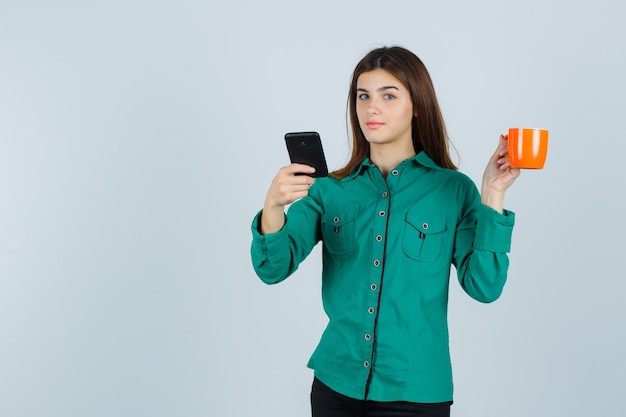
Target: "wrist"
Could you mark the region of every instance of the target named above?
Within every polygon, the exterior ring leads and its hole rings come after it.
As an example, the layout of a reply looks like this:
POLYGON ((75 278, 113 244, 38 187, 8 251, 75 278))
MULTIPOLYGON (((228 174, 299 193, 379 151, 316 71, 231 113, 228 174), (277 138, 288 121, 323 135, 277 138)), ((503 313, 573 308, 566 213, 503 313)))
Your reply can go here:
POLYGON ((505 192, 500 190, 495 190, 490 187, 483 185, 481 192, 481 203, 501 213, 503 213, 504 199, 505 192))
POLYGON ((266 202, 261 213, 260 222, 260 230, 261 234, 266 234, 273 233, 277 232, 281 230, 285 223, 285 217, 284 206, 280 205, 271 205, 266 202))

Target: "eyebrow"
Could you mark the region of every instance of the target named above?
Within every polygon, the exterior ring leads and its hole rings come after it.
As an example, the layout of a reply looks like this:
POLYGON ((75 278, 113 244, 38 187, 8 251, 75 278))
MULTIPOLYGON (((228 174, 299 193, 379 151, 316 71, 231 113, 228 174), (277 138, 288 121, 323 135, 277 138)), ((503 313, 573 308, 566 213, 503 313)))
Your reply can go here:
MULTIPOLYGON (((395 86, 385 86, 378 88, 377 91, 380 92, 391 89, 395 89, 395 90, 399 91, 399 88, 395 86)), ((357 91, 362 92, 369 92, 367 89, 363 88, 357 88, 357 91)))

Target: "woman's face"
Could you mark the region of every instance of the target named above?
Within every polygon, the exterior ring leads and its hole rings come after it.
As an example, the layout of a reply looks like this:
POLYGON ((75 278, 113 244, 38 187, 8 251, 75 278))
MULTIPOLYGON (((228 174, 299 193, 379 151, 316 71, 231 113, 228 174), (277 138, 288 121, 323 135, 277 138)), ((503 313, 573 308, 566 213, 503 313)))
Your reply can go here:
POLYGON ((357 79, 356 111, 360 127, 371 146, 388 145, 412 146, 412 119, 414 115, 413 106, 409 92, 398 79, 385 70, 378 69, 363 73, 357 79))

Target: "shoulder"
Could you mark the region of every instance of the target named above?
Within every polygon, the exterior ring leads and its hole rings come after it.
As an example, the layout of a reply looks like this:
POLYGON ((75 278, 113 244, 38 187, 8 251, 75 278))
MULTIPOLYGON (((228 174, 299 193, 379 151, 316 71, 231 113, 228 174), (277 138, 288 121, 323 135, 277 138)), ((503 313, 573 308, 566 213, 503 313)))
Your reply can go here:
POLYGON ((461 189, 468 190, 475 190, 476 186, 475 182, 468 176, 462 172, 453 169, 437 167, 436 172, 437 170, 437 175, 442 182, 449 185, 455 186, 461 189))
POLYGON ((455 185, 462 188, 469 189, 475 189, 476 187, 473 181, 465 174, 455 169, 445 168, 435 163, 424 150, 414 157, 414 163, 431 170, 437 180, 443 182, 442 185, 446 184, 455 185))
POLYGON ((311 192, 324 192, 333 191, 339 188, 344 188, 349 181, 350 181, 350 177, 339 179, 335 178, 331 176, 325 176, 327 177, 316 178, 312 187, 311 188, 311 192))

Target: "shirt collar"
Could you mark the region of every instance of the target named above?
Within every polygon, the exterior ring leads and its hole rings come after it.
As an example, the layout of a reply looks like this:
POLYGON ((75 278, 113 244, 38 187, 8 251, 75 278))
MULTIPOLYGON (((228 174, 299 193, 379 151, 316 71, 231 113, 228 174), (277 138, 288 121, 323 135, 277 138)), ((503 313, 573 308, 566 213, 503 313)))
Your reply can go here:
POLYGON ((434 162, 428 155, 425 151, 422 151, 419 153, 414 157, 412 159, 414 162, 426 167, 433 169, 441 169, 441 167, 434 162))

